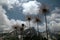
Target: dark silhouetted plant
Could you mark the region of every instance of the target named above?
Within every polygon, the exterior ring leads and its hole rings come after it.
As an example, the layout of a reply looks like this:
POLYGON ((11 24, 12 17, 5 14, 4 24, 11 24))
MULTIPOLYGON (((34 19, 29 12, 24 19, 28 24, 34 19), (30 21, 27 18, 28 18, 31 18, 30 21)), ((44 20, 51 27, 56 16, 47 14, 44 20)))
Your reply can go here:
POLYGON ((45 18, 46 28, 47 38, 48 40, 48 32, 47 21, 47 17, 46 16, 49 12, 49 7, 47 5, 43 4, 42 5, 39 11, 43 14, 44 14, 45 18))
POLYGON ((34 23, 36 23, 37 29, 37 37, 38 35, 39 29, 38 24, 39 22, 40 24, 41 20, 39 17, 35 17, 34 23))

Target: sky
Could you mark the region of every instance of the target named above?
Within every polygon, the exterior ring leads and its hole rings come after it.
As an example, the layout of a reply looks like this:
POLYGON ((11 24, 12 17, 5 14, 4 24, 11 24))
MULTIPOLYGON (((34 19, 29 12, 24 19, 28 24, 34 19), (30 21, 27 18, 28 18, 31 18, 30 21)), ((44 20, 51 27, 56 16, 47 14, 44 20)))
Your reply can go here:
MULTIPOLYGON (((43 14, 39 14, 39 9, 41 10, 41 8, 40 8, 43 4, 47 4, 50 10, 49 15, 47 15, 47 17, 48 27, 51 32, 55 32, 60 31, 60 7, 59 3, 60 5, 60 0, 3 0, 5 1, 1 0, 0 1, 0 32, 8 32, 13 30, 12 25, 16 24, 21 25, 23 22, 27 27, 25 28, 29 28, 27 24, 28 24, 28 21, 25 20, 25 16, 29 15, 33 16, 37 16, 40 15, 40 17, 42 21, 41 25, 39 22, 38 28, 39 26, 39 31, 43 32, 44 31, 46 30, 45 25, 44 15, 43 14), (57 29, 57 30, 56 31, 56 29, 57 29)), ((36 27, 37 29, 36 25, 37 24, 32 21, 35 19, 32 19, 31 23, 30 21, 31 27, 34 27, 37 31, 36 27)))

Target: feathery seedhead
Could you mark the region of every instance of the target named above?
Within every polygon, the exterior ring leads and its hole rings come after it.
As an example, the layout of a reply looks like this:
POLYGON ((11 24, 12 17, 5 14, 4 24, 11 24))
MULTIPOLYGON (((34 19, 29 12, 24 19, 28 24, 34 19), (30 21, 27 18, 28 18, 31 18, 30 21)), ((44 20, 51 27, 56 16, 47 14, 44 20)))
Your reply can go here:
POLYGON ((35 22, 41 22, 41 21, 37 16, 35 19, 35 22))
POLYGON ((42 6, 40 8, 39 12, 46 14, 45 13, 49 12, 49 8, 46 4, 42 4, 42 6))
POLYGON ((16 29, 20 26, 17 25, 13 25, 13 28, 16 29))
POLYGON ((22 28, 23 27, 26 25, 22 24, 22 28))
POLYGON ((43 13, 47 13, 48 11, 49 10, 45 8, 43 9, 42 10, 43 13))
POLYGON ((31 20, 31 16, 26 16, 27 20, 30 21, 31 20))

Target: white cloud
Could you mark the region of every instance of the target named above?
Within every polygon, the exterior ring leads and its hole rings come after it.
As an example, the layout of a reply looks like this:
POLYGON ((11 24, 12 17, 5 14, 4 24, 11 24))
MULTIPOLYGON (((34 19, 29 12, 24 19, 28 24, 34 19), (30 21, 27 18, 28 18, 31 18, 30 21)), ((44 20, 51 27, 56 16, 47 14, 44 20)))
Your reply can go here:
POLYGON ((0 6, 0 24, 9 24, 9 20, 5 13, 7 12, 1 7, 3 6, 0 6))
POLYGON ((22 4, 18 1, 20 0, 0 0, 0 5, 7 5, 8 7, 8 9, 13 8, 13 5, 20 6, 22 4))
POLYGON ((56 9, 52 11, 50 16, 47 16, 47 21, 48 19, 49 23, 48 25, 50 30, 53 31, 57 31, 55 32, 60 31, 60 8, 54 8, 56 9))
POLYGON ((28 0, 0 0, 0 5, 4 5, 8 6, 8 9, 14 8, 14 5, 18 7, 20 6, 25 2, 30 1, 28 0))
POLYGON ((40 33, 41 32, 47 31, 46 30, 46 26, 45 21, 42 25, 38 25, 40 33))
POLYGON ((8 0, 0 0, 0 5, 3 5, 8 3, 8 0))
POLYGON ((39 12, 39 8, 41 5, 42 4, 36 1, 28 1, 30 2, 23 3, 22 8, 23 6, 23 14, 27 15, 30 14, 38 14, 39 12))
POLYGON ((11 28, 12 30, 12 27, 10 25, 10 21, 7 16, 6 13, 6 12, 2 7, 0 4, 0 28, 2 28, 2 30, 6 32, 5 30, 8 30, 8 33, 11 28))
POLYGON ((49 25, 49 27, 51 31, 51 32, 55 32, 60 31, 60 23, 56 23, 55 21, 51 21, 49 25))
POLYGON ((8 6, 9 8, 13 8, 13 5, 20 6, 22 4, 17 0, 8 0, 8 6))

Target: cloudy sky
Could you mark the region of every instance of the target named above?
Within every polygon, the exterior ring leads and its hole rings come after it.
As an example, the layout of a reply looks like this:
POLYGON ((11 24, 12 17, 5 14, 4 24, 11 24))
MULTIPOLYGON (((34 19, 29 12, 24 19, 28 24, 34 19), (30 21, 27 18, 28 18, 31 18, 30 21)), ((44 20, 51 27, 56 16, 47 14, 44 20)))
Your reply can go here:
MULTIPOLYGON (((23 23, 27 26, 29 26, 27 24, 29 23, 25 20, 25 16, 27 15, 31 15, 34 16, 32 15, 36 16, 39 15, 39 10, 42 5, 43 4, 47 4, 48 5, 50 10, 49 15, 47 15, 48 27, 50 31, 56 31, 60 31, 60 7, 59 3, 60 5, 60 0, 0 0, 0 32, 6 32, 14 30, 12 29, 12 25, 17 24, 21 25, 23 23), (56 30, 56 29, 57 29, 58 30, 56 30)), ((45 23, 44 16, 41 14, 40 14, 42 22, 42 23, 38 25, 40 31, 45 31, 45 23)), ((36 25, 35 24, 37 23, 33 23, 32 20, 30 23, 32 28, 33 26, 36 30, 36 25)), ((27 27, 27 28, 28 28, 29 27, 27 27)))

